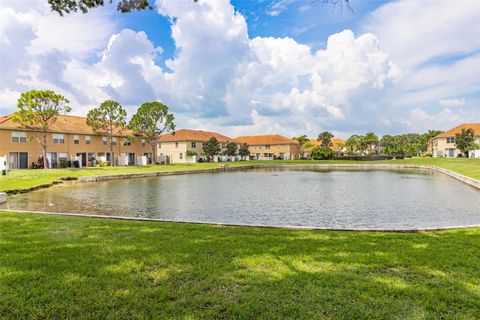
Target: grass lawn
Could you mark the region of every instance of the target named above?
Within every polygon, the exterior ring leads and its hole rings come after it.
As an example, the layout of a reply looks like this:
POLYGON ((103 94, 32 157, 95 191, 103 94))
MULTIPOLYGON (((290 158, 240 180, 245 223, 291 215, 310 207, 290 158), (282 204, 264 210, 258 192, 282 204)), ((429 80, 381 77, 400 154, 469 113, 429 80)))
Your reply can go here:
POLYGON ((448 319, 480 319, 480 228, 426 233, 375 233, 308 231, 126 221, 0 212, 0 319, 67 318, 135 319, 153 318, 206 319, 220 318, 237 319, 448 319))
MULTIPOLYGON (((112 167, 100 168, 68 169, 36 170, 16 170, 10 171, 7 177, 0 176, 0 191, 24 190, 41 185, 49 184, 61 178, 69 177, 90 176, 133 173, 190 170, 195 170, 213 168, 218 168, 219 163, 200 163, 196 164, 153 165, 149 166, 112 167)), ((414 159, 398 160, 369 162, 367 163, 414 164, 436 165, 459 173, 480 180, 480 159, 457 159, 435 158, 416 158, 414 159)), ((321 164, 336 163, 361 164, 368 162, 351 161, 308 161, 298 160, 296 161, 254 161, 227 163, 231 166, 281 164, 300 164, 317 163, 321 164)))

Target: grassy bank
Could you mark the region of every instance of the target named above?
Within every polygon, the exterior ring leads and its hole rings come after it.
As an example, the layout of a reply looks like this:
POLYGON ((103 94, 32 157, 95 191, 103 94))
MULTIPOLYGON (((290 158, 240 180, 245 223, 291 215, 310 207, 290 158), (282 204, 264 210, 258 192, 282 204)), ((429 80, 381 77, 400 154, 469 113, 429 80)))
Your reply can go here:
MULTIPOLYGON (((174 171, 207 169, 212 168, 218 168, 219 163, 200 163, 196 164, 157 165, 145 166, 90 168, 76 169, 29 170, 16 170, 10 171, 7 177, 0 176, 0 191, 4 191, 10 192, 14 190, 23 190, 43 185, 48 185, 60 179, 68 177, 93 176, 119 174, 174 171)), ((398 160, 369 162, 367 163, 416 164, 435 165, 480 180, 480 159, 453 159, 431 158, 416 158, 414 159, 398 160)), ((366 163, 368 162, 349 161, 253 161, 228 163, 229 166, 259 165, 280 164, 298 164, 317 163, 321 164, 336 163, 346 163, 353 164, 366 163)))
POLYGON ((480 319, 480 229, 474 229, 427 233, 374 233, 295 231, 287 230, 123 221, 0 212, 0 319, 52 318, 158 318, 205 319, 220 318, 361 319, 480 319))

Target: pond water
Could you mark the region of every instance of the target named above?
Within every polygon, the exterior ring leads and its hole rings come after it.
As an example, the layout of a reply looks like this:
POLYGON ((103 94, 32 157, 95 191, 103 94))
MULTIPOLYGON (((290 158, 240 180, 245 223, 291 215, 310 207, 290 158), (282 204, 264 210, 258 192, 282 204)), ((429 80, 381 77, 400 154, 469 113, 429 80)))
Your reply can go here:
POLYGON ((342 170, 255 169, 251 170, 215 173, 205 173, 89 183, 67 183, 41 190, 9 197, 8 202, 0 208, 8 209, 98 214, 104 215, 142 217, 168 220, 290 226, 309 226, 335 228, 429 228, 480 224, 480 191, 440 173, 423 170, 404 169, 400 170, 368 170, 358 169, 342 170))

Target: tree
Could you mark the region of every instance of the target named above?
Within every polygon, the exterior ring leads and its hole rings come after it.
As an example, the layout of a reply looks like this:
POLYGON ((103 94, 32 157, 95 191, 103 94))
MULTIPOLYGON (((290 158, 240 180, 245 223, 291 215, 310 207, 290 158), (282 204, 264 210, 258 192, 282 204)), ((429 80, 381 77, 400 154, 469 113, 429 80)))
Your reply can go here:
POLYGON ((59 114, 72 111, 68 104, 70 102, 64 97, 49 90, 32 90, 21 94, 17 104, 18 110, 13 115, 13 121, 19 123, 21 127, 35 130, 39 130, 42 134, 42 139, 39 141, 43 152, 43 161, 44 169, 48 169, 47 156, 47 132, 55 122, 59 114))
MULTIPOLYGON (((80 11, 85 14, 91 9, 103 6, 107 3, 112 3, 114 0, 47 0, 52 10, 60 14, 60 16, 74 12, 80 11)), ((117 10, 123 13, 142 10, 147 9, 152 9, 151 0, 118 0, 117 10)))
POLYGON ((318 136, 317 140, 320 141, 322 146, 330 147, 332 144, 332 142, 331 141, 334 136, 333 134, 327 131, 321 132, 318 136))
POLYGON ((236 143, 232 142, 228 142, 226 146, 226 155, 229 156, 236 156, 238 147, 236 143))
POLYGON ((168 107, 160 102, 155 101, 153 102, 146 102, 141 105, 129 123, 129 128, 132 129, 135 134, 143 136, 151 146, 152 148, 153 163, 156 163, 157 157, 157 141, 164 133, 176 130, 174 122, 175 118, 172 113, 168 113, 169 109, 168 107))
POLYGON ((118 102, 111 100, 103 101, 100 106, 89 111, 87 115, 87 125, 91 127, 95 133, 109 136, 110 146, 110 165, 114 166, 113 137, 122 134, 123 129, 125 128, 126 120, 126 111, 118 102))
POLYGON ((462 128, 460 133, 455 134, 455 146, 463 153, 465 157, 469 157, 469 151, 473 150, 479 147, 477 143, 475 143, 475 130, 471 128, 462 128))
POLYGON ((250 154, 249 146, 245 143, 241 144, 243 145, 240 145, 238 152, 241 157, 244 158, 249 156, 250 154))
POLYGON ((377 145, 379 140, 377 136, 374 132, 367 132, 363 138, 363 143, 364 143, 366 148, 364 149, 371 149, 372 146, 377 145))
POLYGON ((314 160, 326 160, 333 159, 335 155, 335 153, 332 149, 327 146, 319 146, 315 148, 310 152, 309 157, 314 160))
POLYGON ((350 154, 354 154, 360 151, 360 142, 361 136, 357 135, 352 135, 346 140, 345 145, 347 149, 347 153, 350 154))
POLYGON ((211 137, 207 142, 203 143, 203 151, 205 155, 209 160, 215 156, 216 155, 220 153, 221 149, 220 144, 216 138, 215 137, 211 137))
POLYGON ((313 144, 310 143, 310 139, 305 135, 301 135, 303 136, 295 137, 293 139, 299 142, 300 150, 301 157, 303 158, 304 154, 306 149, 312 146, 313 144))

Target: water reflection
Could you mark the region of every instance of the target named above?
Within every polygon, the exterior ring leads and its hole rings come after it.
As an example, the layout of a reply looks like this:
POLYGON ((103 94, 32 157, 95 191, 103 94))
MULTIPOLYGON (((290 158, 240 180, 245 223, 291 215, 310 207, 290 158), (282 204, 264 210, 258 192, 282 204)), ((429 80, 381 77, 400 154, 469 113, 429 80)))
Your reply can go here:
POLYGON ((258 169, 254 170, 221 173, 210 173, 110 181, 95 183, 69 183, 29 193, 10 197, 4 208, 58 212, 93 213, 107 215, 143 217, 176 220, 252 224, 312 226, 339 228, 404 228, 435 227, 480 224, 480 192, 445 175, 421 170, 277 170, 258 169))

